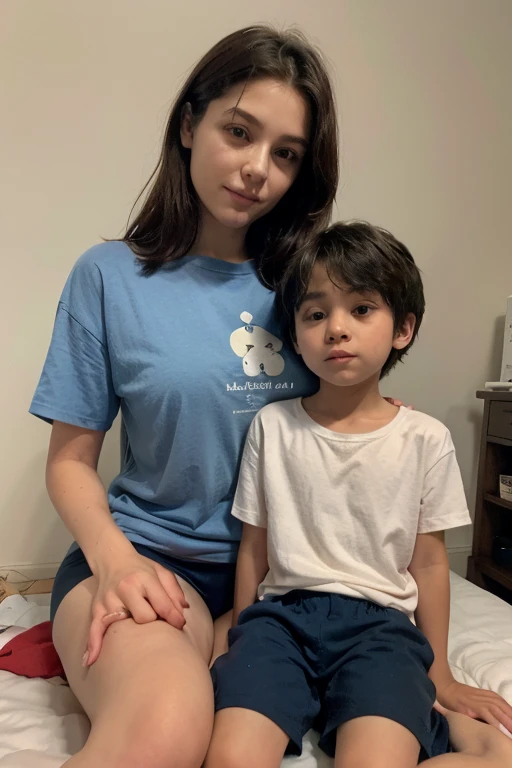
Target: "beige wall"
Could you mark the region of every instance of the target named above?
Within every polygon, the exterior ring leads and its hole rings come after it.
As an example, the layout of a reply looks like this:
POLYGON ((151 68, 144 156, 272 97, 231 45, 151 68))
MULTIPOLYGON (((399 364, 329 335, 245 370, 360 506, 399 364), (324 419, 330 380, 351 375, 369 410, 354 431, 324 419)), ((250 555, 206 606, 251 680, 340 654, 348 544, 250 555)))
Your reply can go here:
MULTIPOLYGON (((2 262, 0 321, 3 368, 1 396, 3 411, 1 442, 0 564, 51 564, 60 560, 70 539, 46 498, 43 474, 49 428, 26 413, 43 362, 61 287, 76 257, 91 244, 121 231, 132 202, 156 159, 164 118, 177 85, 194 60, 221 36, 242 25, 261 20, 299 24, 321 45, 334 66, 344 133, 343 170, 337 216, 361 216, 390 228, 407 242, 424 272, 429 310, 420 339, 405 366, 391 376, 385 390, 444 420, 453 432, 469 498, 473 503, 476 448, 481 409, 473 394, 485 380, 498 375, 496 319, 504 310, 504 297, 512 291, 512 273, 509 237, 512 115, 510 96, 512 4, 506 0, 261 0, 258 4, 200 0, 190 3, 150 0, 2 0, 0 14, 1 139, 0 143, 2 262)), ((109 436, 102 461, 102 475, 108 480, 117 466, 116 434, 109 436)), ((462 548, 470 542, 468 531, 459 531, 449 542, 462 548)))

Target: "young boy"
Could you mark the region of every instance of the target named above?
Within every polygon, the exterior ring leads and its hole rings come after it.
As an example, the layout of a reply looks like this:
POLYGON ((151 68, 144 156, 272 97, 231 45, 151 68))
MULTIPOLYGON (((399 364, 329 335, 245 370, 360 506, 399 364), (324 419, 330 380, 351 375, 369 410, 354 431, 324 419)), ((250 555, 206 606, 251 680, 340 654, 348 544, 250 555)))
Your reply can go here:
MULTIPOLYGON (((219 658, 213 668, 217 715, 207 768, 278 768, 285 751, 300 754, 303 735, 313 726, 321 732, 320 747, 336 759, 335 768, 413 768, 420 760, 449 752, 447 721, 434 707, 437 686, 440 703, 452 708, 475 690, 456 684, 448 666, 449 570, 442 531, 471 523, 450 433, 441 423, 422 413, 393 406, 379 394, 379 380, 408 352, 418 332, 425 308, 421 277, 408 250, 387 232, 363 223, 335 224, 292 261, 281 285, 284 316, 298 353, 321 382, 314 396, 266 405, 254 418, 247 439, 232 513, 244 523, 237 568, 234 614, 229 653, 219 658)), ((509 710, 499 696, 487 694, 509 710)), ((461 756, 446 755, 442 763, 461 756)))

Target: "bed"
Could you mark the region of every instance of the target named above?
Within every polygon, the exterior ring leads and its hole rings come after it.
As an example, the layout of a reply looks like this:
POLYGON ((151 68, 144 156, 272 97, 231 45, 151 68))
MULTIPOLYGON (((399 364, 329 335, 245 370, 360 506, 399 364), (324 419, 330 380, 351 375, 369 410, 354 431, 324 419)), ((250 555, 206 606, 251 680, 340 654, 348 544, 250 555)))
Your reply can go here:
MULTIPOLYGON (((59 768, 69 756, 79 750, 87 737, 89 727, 87 719, 74 695, 60 677, 49 680, 23 678, 0 670, 0 768, 59 768)), ((494 690, 512 703, 512 607, 453 573, 451 577, 452 593, 449 656, 454 675, 461 682, 494 690)), ((332 768, 333 763, 317 749, 315 734, 306 735, 302 756, 298 758, 285 758, 282 768, 332 768)), ((12 635, 13 629, 0 636, 0 648, 12 635)), ((39 611, 36 617, 40 622, 48 618, 39 611)))

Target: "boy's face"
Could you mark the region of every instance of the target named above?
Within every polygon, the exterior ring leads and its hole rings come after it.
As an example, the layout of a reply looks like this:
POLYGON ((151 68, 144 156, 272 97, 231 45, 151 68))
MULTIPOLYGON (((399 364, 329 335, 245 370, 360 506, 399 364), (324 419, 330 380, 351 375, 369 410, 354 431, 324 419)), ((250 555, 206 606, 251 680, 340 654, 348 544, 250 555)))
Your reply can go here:
POLYGON ((339 287, 331 281, 323 264, 317 263, 314 267, 306 295, 301 306, 295 312, 296 341, 295 346, 297 352, 301 354, 307 367, 323 380, 338 386, 352 386, 379 375, 392 348, 403 349, 410 343, 414 328, 414 315, 409 315, 401 331, 394 331, 394 320, 391 310, 378 293, 359 294, 352 291, 340 281, 339 287))

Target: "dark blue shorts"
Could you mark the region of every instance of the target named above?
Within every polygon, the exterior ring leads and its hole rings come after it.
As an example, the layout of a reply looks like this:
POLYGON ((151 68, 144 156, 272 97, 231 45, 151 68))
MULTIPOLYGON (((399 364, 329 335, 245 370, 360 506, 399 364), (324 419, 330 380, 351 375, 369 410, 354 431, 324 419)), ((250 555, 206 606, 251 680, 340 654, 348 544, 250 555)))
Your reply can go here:
POLYGON ((435 698, 435 687, 427 675, 433 660, 433 653, 427 640, 403 613, 363 600, 331 594, 297 590, 284 595, 264 599, 244 611, 237 626, 229 632, 229 652, 218 659, 212 669, 216 709, 239 707, 259 712, 274 721, 289 737, 288 753, 301 754, 303 735, 312 727, 321 733, 320 746, 329 756, 334 756, 337 728, 348 721, 363 716, 381 716, 400 723, 415 735, 421 746, 421 760, 449 752, 448 724, 445 718, 432 709, 435 698))
MULTIPOLYGON (((234 586, 236 563, 210 563, 187 560, 183 560, 157 552, 143 545, 132 544, 138 553, 160 564, 180 577, 194 587, 204 600, 214 620, 233 607, 234 586)), ((67 554, 57 572, 51 597, 51 618, 52 622, 61 602, 68 592, 82 581, 92 576, 92 572, 81 549, 77 549, 67 554)))

